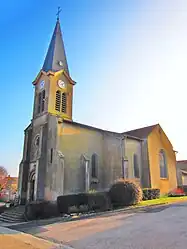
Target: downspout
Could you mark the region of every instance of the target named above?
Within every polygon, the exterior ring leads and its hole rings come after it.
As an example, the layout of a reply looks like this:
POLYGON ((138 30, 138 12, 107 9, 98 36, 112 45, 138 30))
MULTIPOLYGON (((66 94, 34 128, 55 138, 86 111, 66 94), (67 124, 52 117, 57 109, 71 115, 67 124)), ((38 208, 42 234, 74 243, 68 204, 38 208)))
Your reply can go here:
POLYGON ((121 161, 122 171, 122 178, 125 179, 125 171, 124 162, 125 164, 127 160, 125 159, 126 157, 126 142, 125 144, 126 140, 126 136, 123 136, 121 139, 121 157, 122 163, 121 161))

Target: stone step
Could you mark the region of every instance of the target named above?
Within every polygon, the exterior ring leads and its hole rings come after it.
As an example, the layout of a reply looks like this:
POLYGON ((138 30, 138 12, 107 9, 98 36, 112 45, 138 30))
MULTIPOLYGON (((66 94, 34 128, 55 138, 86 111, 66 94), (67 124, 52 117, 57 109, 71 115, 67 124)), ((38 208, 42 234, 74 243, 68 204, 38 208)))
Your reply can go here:
POLYGON ((23 206, 20 206, 16 207, 12 207, 4 212, 0 215, 0 222, 15 223, 17 223, 25 221, 24 217, 24 213, 25 207, 23 206))
POLYGON ((6 212, 2 214, 1 213, 0 218, 3 217, 4 218, 8 217, 12 218, 19 219, 23 217, 23 214, 18 214, 6 213, 6 212))
POLYGON ((0 221, 3 222, 16 223, 24 221, 24 219, 19 218, 21 219, 16 219, 9 217, 0 217, 0 221))
POLYGON ((1 214, 7 213, 5 214, 11 214, 20 215, 24 214, 24 211, 19 211, 21 212, 15 211, 11 210, 13 211, 7 211, 9 210, 5 211, 5 212, 1 214))

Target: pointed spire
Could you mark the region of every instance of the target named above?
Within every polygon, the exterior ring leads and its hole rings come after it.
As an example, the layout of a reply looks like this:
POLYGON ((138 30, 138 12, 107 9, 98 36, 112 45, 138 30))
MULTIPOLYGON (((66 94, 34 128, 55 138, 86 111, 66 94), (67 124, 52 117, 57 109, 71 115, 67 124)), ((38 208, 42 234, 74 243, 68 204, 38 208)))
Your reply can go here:
POLYGON ((51 70, 51 71, 55 72, 64 69, 69 75, 69 71, 66 57, 64 45, 63 41, 62 34, 60 26, 59 15, 59 9, 58 11, 57 20, 55 28, 53 34, 48 50, 44 63, 42 69, 43 70, 46 72, 51 70))

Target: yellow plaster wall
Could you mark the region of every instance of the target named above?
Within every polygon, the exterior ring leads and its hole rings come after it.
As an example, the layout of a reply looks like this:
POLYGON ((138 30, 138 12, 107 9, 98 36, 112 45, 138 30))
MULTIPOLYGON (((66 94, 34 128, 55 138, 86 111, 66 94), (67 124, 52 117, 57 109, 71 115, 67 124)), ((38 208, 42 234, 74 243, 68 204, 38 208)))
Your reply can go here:
MULTIPOLYGON (((78 187, 81 183, 78 181, 83 181, 81 174, 85 174, 80 170, 81 164, 81 155, 85 155, 89 159, 91 165, 91 157, 94 152, 98 155, 98 176, 99 180, 98 187, 103 189, 110 187, 110 185, 114 183, 114 181, 122 177, 122 150, 120 137, 114 133, 105 132, 98 130, 93 130, 89 128, 76 125, 69 123, 63 122, 58 124, 58 150, 60 150, 65 157, 65 168, 69 169, 65 171, 65 191, 67 194, 66 190, 72 190, 69 192, 74 192, 79 190, 78 187), (71 181, 67 180, 71 178, 71 181)), ((128 165, 129 173, 129 178, 140 182, 140 179, 134 179, 133 158, 134 153, 138 154, 139 166, 141 169, 141 146, 140 142, 135 140, 127 139, 125 147, 125 151, 126 155, 129 161, 128 165)))
POLYGON ((81 181, 83 181, 83 173, 81 170, 81 155, 85 155, 90 161, 93 153, 96 153, 98 156, 98 163, 99 175, 101 178, 100 172, 103 165, 103 152, 102 154, 103 137, 102 133, 97 131, 88 129, 73 125, 69 123, 60 123, 58 126, 58 149, 64 154, 65 158, 65 168, 69 169, 65 171, 65 193, 80 191, 79 186, 81 186, 81 181))
POLYGON ((48 112, 55 115, 68 119, 72 120, 72 108, 73 90, 73 86, 70 82, 70 81, 63 72, 64 71, 60 71, 50 76, 49 100, 48 105, 48 112), (66 114, 59 112, 55 110, 56 92, 58 90, 60 90, 62 94, 64 91, 67 95, 67 112, 66 114), (65 82, 67 87, 63 89, 59 88, 58 83, 57 85, 58 80, 61 80, 65 82))
POLYGON ((125 148, 124 150, 125 156, 128 160, 128 178, 137 181, 137 180, 134 176, 134 162, 133 158, 135 153, 136 153, 138 157, 138 161, 140 176, 141 174, 141 145, 139 141, 135 140, 134 140, 127 138, 125 141, 125 148))
POLYGON ((171 144, 166 135, 160 127, 159 124, 152 132, 148 137, 148 147, 149 163, 150 167, 151 185, 152 188, 159 188, 161 192, 161 194, 167 193, 171 190, 175 188, 176 188, 177 184, 176 173, 176 158, 175 153, 171 144), (160 176, 159 157, 159 153, 162 148, 165 152, 167 161, 168 174, 168 178, 166 179, 161 179, 160 176))

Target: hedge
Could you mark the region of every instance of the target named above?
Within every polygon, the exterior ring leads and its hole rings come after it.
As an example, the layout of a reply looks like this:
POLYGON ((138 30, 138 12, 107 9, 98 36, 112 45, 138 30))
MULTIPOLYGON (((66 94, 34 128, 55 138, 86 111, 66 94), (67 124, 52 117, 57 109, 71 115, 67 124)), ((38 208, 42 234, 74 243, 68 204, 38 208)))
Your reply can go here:
POLYGON ((148 188, 144 188, 146 189, 142 189, 143 193, 143 200, 150 200, 160 198, 160 189, 148 188))
POLYGON ((30 220, 43 219, 47 218, 56 217, 60 215, 60 214, 58 211, 57 205, 56 202, 52 202, 46 201, 40 200, 42 201, 35 201, 28 203, 25 207, 25 213, 24 213, 27 219, 30 220))
POLYGON ((57 200, 57 204, 59 212, 65 214, 67 214, 71 212, 70 208, 74 206, 76 207, 78 213, 79 211, 80 213, 80 206, 87 206, 87 211, 95 211, 99 210, 102 211, 109 210, 110 208, 110 200, 108 196, 107 192, 98 192, 94 193, 86 193, 74 194, 70 195, 58 196, 57 200))

